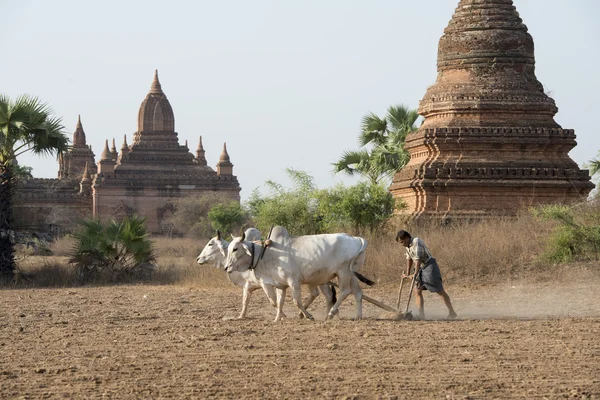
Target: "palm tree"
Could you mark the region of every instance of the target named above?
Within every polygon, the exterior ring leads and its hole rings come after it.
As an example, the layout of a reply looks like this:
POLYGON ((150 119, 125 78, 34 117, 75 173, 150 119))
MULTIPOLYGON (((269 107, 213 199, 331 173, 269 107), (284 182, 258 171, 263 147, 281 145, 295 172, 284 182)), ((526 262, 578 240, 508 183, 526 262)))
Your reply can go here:
POLYGON ((67 136, 63 133, 64 127, 61 123, 61 119, 51 116, 52 112, 48 105, 41 102, 38 98, 25 95, 18 97, 14 102, 4 95, 0 95, 0 279, 11 278, 15 267, 11 225, 12 215, 12 200, 14 177, 14 162, 18 156, 29 151, 41 155, 57 155, 67 150, 69 142, 67 136))
POLYGON ((148 268, 155 259, 154 248, 154 242, 149 238, 145 224, 145 218, 134 215, 119 221, 113 220, 106 222, 92 219, 81 221, 81 229, 74 233, 75 244, 71 254, 70 262, 76 265, 81 279, 90 280, 104 276, 111 281, 118 281, 123 278, 143 277, 144 272, 149 272, 148 268))
POLYGON ((334 164, 334 173, 344 172, 350 175, 358 174, 365 177, 375 184, 379 183, 383 179, 391 179, 395 173, 404 167, 409 162, 409 156, 403 146, 407 135, 416 129, 415 124, 419 116, 417 110, 412 110, 402 105, 388 107, 386 117, 382 118, 371 112, 363 117, 361 124, 361 132, 359 136, 359 143, 362 148, 371 144, 371 149, 364 149, 357 151, 346 151, 338 162, 334 164))

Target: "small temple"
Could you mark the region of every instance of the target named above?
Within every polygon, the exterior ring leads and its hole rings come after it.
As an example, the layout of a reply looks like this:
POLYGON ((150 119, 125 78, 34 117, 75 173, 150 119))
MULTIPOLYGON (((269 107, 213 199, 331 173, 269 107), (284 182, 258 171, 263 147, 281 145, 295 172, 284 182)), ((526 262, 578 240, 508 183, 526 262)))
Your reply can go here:
POLYGON ((588 171, 582 170, 567 154, 576 144, 574 130, 563 128, 553 119, 558 110, 554 100, 547 95, 535 74, 534 42, 511 0, 461 0, 439 43, 437 66, 438 75, 435 84, 429 87, 419 105, 418 112, 425 120, 418 130, 407 136, 405 146, 410 155, 410 161, 393 179, 390 190, 395 197, 403 199, 408 206, 407 212, 416 217, 465 218, 505 215, 514 215, 525 206, 570 201, 584 200, 593 188, 588 171))
POLYGON ((215 170, 208 166, 201 136, 195 157, 186 144, 180 146, 176 130, 173 111, 155 72, 151 87, 138 112, 138 129, 133 135, 133 143, 128 146, 126 134, 119 153, 113 137, 111 147, 107 138, 98 163, 90 146, 86 144, 86 135, 79 117, 70 149, 59 158, 58 179, 32 179, 18 186, 15 210, 16 226, 22 229, 45 229, 48 221, 44 221, 44 217, 57 212, 58 208, 72 217, 119 218, 136 214, 145 217, 148 230, 153 233, 162 233, 173 230, 167 219, 174 211, 173 200, 180 197, 193 196, 199 197, 208 192, 218 191, 236 201, 240 200, 240 187, 237 177, 233 175, 233 167, 225 143, 215 170))

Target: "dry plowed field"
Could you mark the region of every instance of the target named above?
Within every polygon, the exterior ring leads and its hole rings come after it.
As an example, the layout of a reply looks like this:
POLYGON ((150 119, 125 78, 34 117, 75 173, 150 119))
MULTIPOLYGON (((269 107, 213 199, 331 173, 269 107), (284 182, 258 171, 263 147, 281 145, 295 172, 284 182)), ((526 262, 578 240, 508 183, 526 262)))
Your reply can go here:
MULTIPOLYGON (((249 399, 268 398, 431 399, 534 398, 600 398, 600 296, 597 282, 520 283, 473 288, 449 285, 448 289, 460 319, 446 322, 440 299, 430 293, 425 296, 428 321, 394 321, 393 315, 365 302, 363 321, 353 321, 354 303, 350 297, 342 306, 341 317, 325 323, 322 296, 313 305, 316 321, 299 320, 288 295, 285 310, 288 317, 276 325, 271 322, 275 314, 261 291, 254 292, 247 320, 233 320, 240 310, 241 290, 234 287, 205 289, 176 286, 122 286, 58 289, 0 289, 0 397, 5 398, 216 398, 249 399)), ((398 288, 388 286, 364 290, 367 295, 394 305, 398 288)))

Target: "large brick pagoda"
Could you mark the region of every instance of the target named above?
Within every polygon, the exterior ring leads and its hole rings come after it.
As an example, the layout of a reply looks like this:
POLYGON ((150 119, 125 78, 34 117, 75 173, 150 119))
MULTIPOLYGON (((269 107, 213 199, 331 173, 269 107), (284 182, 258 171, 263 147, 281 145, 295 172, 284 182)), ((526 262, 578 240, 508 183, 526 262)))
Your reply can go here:
POLYGON ((428 89, 419 106, 419 113, 425 118, 421 127, 406 138, 406 148, 411 157, 408 165, 394 177, 390 190, 394 196, 404 199, 411 214, 453 218, 514 214, 524 206, 584 199, 594 186, 587 171, 581 169, 567 154, 576 144, 574 130, 561 128, 553 119, 558 110, 553 99, 547 96, 542 85, 535 76, 534 42, 511 0, 461 0, 439 43, 436 83, 428 89))

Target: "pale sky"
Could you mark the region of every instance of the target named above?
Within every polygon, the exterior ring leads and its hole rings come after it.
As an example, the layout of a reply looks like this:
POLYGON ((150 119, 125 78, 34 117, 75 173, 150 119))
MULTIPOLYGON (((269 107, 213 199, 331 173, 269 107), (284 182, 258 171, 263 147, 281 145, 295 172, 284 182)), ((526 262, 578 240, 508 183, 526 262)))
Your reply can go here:
MULTIPOLYGON (((202 134, 208 164, 214 169, 225 141, 242 189, 242 200, 246 200, 254 188, 264 189, 264 182, 269 179, 289 186, 285 168, 301 169, 314 177, 318 188, 327 188, 338 182, 356 182, 332 173, 332 165, 345 150, 356 149, 361 117, 370 111, 383 115, 389 105, 402 103, 414 109, 436 77, 437 44, 459 0, 232 0, 208 1, 104 0, 0 0, 0 43, 4 55, 0 67, 0 91, 14 98, 23 93, 35 95, 49 103, 72 135, 80 113, 86 136, 98 160, 106 139, 115 138, 118 150, 125 134, 130 145, 136 130, 138 108, 149 91, 155 68, 175 114, 175 127, 182 145, 186 138, 193 153, 202 134)), ((569 155, 580 165, 595 157, 600 148, 599 96, 600 92, 600 0, 513 0, 536 44, 536 75, 560 108, 555 120, 564 128, 575 129, 578 145, 569 155)), ((32 167, 35 177, 57 177, 58 165, 55 159, 21 156, 18 162, 32 167)))

